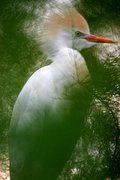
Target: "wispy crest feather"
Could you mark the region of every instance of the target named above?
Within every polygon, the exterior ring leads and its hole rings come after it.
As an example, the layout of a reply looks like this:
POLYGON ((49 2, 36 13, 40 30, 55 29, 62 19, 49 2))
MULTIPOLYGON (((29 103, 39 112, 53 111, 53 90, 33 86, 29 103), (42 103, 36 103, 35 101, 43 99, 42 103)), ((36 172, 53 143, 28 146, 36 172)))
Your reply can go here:
POLYGON ((47 43, 53 38, 56 33, 64 28, 70 28, 74 27, 79 28, 84 32, 89 33, 89 27, 87 22, 82 15, 80 15, 77 11, 72 5, 73 4, 63 3, 61 4, 55 4, 53 5, 49 4, 46 9, 46 13, 44 15, 43 20, 41 24, 40 38, 43 50, 47 47, 47 43))

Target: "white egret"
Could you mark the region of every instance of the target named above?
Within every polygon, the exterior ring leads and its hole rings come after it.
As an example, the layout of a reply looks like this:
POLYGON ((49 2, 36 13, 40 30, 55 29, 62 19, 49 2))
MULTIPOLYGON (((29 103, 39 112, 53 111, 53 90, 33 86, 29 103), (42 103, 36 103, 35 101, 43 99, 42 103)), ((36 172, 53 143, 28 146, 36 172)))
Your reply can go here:
POLYGON ((41 33, 41 37, 42 47, 45 53, 51 57, 52 62, 51 64, 41 68, 34 73, 27 82, 20 93, 15 104, 12 117, 10 128, 9 150, 10 154, 10 166, 11 180, 55 180, 58 176, 64 166, 65 162, 69 159, 77 140, 81 134, 81 130, 87 110, 89 106, 91 95, 87 89, 88 89, 90 79, 90 75, 85 61, 79 51, 85 48, 91 47, 97 43, 115 43, 116 41, 108 38, 95 36, 90 34, 89 27, 86 21, 72 6, 67 9, 63 8, 54 11, 54 10, 47 14, 42 24, 41 33))

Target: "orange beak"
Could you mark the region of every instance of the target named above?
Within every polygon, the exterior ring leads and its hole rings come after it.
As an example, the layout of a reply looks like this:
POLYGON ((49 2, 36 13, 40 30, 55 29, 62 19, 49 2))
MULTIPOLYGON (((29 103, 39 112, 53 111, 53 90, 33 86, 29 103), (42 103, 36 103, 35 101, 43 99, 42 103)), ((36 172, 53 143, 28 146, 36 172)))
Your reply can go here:
POLYGON ((86 35, 83 37, 83 38, 87 40, 87 41, 99 43, 117 43, 117 41, 106 37, 98 36, 90 34, 86 35))

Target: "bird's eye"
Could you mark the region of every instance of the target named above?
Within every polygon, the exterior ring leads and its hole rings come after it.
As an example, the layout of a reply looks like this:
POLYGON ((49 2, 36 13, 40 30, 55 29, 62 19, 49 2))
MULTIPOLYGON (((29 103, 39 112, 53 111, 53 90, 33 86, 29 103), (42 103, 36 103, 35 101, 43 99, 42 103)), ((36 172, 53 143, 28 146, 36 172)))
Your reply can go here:
POLYGON ((76 31, 75 34, 76 37, 79 37, 83 34, 79 31, 76 31))

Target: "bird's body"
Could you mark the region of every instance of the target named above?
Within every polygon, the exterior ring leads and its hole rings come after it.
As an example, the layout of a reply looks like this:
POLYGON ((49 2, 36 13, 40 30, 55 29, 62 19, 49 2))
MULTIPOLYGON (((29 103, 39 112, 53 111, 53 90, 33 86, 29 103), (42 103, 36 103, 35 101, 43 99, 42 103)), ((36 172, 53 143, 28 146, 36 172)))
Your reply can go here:
MULTIPOLYGON (((11 180, 55 180, 58 176, 64 166, 65 162, 69 159, 77 140, 82 133, 81 130, 84 125, 84 120, 90 103, 91 97, 88 88, 90 79, 90 75, 84 59, 79 52, 71 47, 81 45, 81 50, 84 46, 85 39, 81 38, 81 43, 78 42, 80 38, 72 36, 76 29, 80 28, 80 22, 78 28, 76 24, 80 20, 83 27, 82 30, 86 28, 86 33, 89 34, 89 30, 86 20, 74 9, 70 9, 67 15, 63 16, 59 14, 59 19, 58 26, 55 26, 56 18, 54 23, 48 24, 51 22, 46 23, 44 27, 50 28, 50 31, 42 40, 43 46, 47 53, 51 55, 53 62, 49 65, 42 68, 35 72, 26 83, 17 99, 13 112, 12 120, 10 128, 10 138, 9 142, 10 156, 10 162, 11 180), (75 29, 66 30, 62 29, 56 35, 53 39, 54 34, 51 30, 55 29, 56 33, 59 26, 63 26, 64 22, 70 29, 70 24, 67 25, 67 17, 73 28, 72 24, 74 21, 75 29), (71 11, 74 15, 76 14, 77 21, 73 17, 71 11), (60 22, 60 15, 62 20, 60 22), (72 45, 71 42, 75 42, 72 45), (75 37, 76 41, 74 41, 75 37)), ((87 48, 89 47, 91 42, 88 42, 87 48)))
POLYGON ((84 117, 90 101, 90 94, 85 102, 85 98, 88 92, 84 87, 85 83, 88 83, 89 77, 89 73, 86 65, 83 58, 81 56, 76 50, 66 48, 61 50, 61 55, 58 60, 47 66, 42 68, 33 74, 24 87, 22 91, 19 96, 13 111, 13 118, 14 123, 11 128, 12 147, 16 147, 11 152, 15 157, 14 162, 10 162, 16 174, 14 178, 14 172, 12 172, 14 179, 43 179, 51 180, 56 179, 70 155, 81 132, 81 127, 83 124, 84 117), (65 62, 63 58, 67 60, 65 62), (22 153, 21 150, 21 145, 22 147, 22 153))

